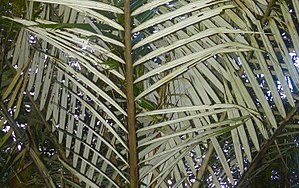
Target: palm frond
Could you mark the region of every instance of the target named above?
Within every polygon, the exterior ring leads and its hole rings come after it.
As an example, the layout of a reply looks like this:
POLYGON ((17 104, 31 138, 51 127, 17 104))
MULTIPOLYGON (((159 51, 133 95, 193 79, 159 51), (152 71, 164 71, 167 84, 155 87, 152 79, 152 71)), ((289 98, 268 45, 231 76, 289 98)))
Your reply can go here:
POLYGON ((128 119, 136 116, 136 138, 138 158, 139 184, 145 187, 170 187, 169 181, 181 188, 185 184, 192 186, 194 180, 190 174, 194 176, 200 167, 207 152, 207 144, 210 140, 215 150, 214 156, 218 161, 221 173, 214 172, 213 164, 208 164, 205 170, 219 187, 220 181, 234 185, 242 175, 261 148, 273 135, 272 129, 277 130, 282 120, 294 121, 288 115, 298 102, 297 92, 299 85, 298 67, 289 53, 299 54, 298 15, 298 1, 281 2, 242 0, 228 1, 224 0, 188 1, 157 0, 153 1, 132 1, 131 26, 126 25, 124 18, 128 10, 123 1, 110 1, 98 2, 87 0, 78 1, 64 0, 29 0, 27 19, 7 18, 24 25, 17 39, 12 63, 17 69, 17 73, 2 96, 3 99, 10 99, 9 107, 16 105, 15 119, 18 115, 24 92, 31 93, 39 103, 40 110, 44 111, 60 144, 64 146, 69 161, 61 161, 64 167, 89 186, 95 187, 99 185, 121 187, 131 183, 129 176, 130 162, 129 128, 128 119), (128 82, 125 78, 128 70, 127 54, 132 55, 133 63, 129 69, 133 71, 133 88, 128 87, 128 82), (127 101, 135 103, 136 112, 129 112, 127 101), (34 15, 33 6, 40 6, 39 19, 34 15), (128 29, 130 34, 132 49, 126 45, 128 29), (224 147, 231 147, 234 154, 229 156, 224 147), (134 96, 127 95, 134 91, 134 96))

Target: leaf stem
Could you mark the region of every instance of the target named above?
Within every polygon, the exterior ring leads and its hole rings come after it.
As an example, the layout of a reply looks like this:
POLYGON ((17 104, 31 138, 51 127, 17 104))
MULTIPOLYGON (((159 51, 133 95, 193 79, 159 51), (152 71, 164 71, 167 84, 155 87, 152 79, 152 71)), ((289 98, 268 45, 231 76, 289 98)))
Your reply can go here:
POLYGON ((269 148, 272 144, 277 138, 285 127, 293 117, 296 113, 299 107, 299 104, 297 104, 290 112, 285 119, 280 122, 278 127, 270 138, 270 139, 266 141, 266 142, 261 149, 257 154, 250 165, 248 169, 243 175, 239 181, 236 187, 240 188, 244 187, 248 184, 251 177, 250 177, 255 170, 260 161, 264 158, 263 157, 268 150, 269 148))
POLYGON ((193 185, 192 188, 196 188, 200 187, 201 180, 206 170, 207 170, 208 164, 213 153, 214 149, 213 144, 211 143, 209 143, 208 150, 205 155, 205 158, 204 158, 201 166, 196 175, 196 181, 193 185))
POLYGON ((136 119, 135 121, 136 116, 135 107, 133 85, 133 70, 132 59, 131 26, 131 19, 130 0, 125 0, 124 9, 124 18, 125 36, 124 40, 125 44, 125 51, 126 73, 127 89, 126 87, 127 102, 127 106, 128 120, 127 124, 128 128, 129 152, 130 175, 130 187, 133 188, 137 188, 138 186, 138 178, 137 157, 136 124, 136 119))
MULTIPOLYGON (((47 187, 51 188, 55 188, 55 185, 47 169, 39 157, 30 147, 26 146, 29 150, 29 155, 34 164, 37 168, 41 176, 42 176, 47 187)), ((2 101, 0 101, 0 108, 2 108, 2 112, 5 117, 14 131, 17 138, 24 138, 28 139, 28 137, 22 129, 20 128, 19 127, 15 121, 10 115, 6 107, 2 101)))
POLYGON ((261 21, 262 23, 262 25, 264 25, 272 10, 275 4, 276 0, 270 0, 270 1, 264 14, 261 21))

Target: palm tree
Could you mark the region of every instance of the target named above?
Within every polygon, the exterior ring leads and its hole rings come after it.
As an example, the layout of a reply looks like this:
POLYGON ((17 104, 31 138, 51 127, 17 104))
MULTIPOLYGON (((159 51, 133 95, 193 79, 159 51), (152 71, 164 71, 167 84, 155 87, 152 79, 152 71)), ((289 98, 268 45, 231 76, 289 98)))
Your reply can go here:
POLYGON ((47 187, 64 186, 107 187, 166 187, 235 186, 244 187, 249 183, 264 158, 288 126, 298 127, 298 91, 299 85, 298 64, 289 53, 299 54, 299 5, 297 0, 278 1, 272 0, 204 0, 196 1, 182 0, 178 1, 158 0, 149 1, 137 0, 101 1, 83 0, 79 1, 65 0, 27 0, 26 18, 6 18, 22 25, 14 46, 7 54, 7 58, 16 71, 12 80, 2 93, 2 123, 8 122, 18 138, 24 136, 18 119, 26 102, 30 104, 31 114, 51 141, 50 147, 56 151, 45 158, 35 123, 29 123, 33 131, 28 134, 32 144, 26 145, 30 157, 47 187), (56 172, 61 174, 55 177, 56 172))

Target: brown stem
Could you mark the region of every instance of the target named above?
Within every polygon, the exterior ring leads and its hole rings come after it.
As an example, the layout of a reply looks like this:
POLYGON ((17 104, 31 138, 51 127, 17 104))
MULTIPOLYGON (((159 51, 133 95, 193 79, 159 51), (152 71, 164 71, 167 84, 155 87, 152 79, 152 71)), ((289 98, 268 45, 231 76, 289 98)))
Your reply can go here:
POLYGON ((11 127, 12 127, 14 131, 16 136, 19 138, 25 138, 23 137, 27 135, 25 135, 23 130, 19 128, 15 121, 14 120, 10 115, 7 109, 2 100, 0 100, 0 107, 2 110, 1 112, 6 119, 9 123, 11 127))
POLYGON ((127 101, 127 106, 128 120, 127 125, 128 129, 129 151, 130 176, 130 187, 133 188, 137 188, 138 186, 138 175, 137 160, 136 127, 136 117, 134 97, 133 84, 133 69, 132 60, 131 33, 131 18, 130 13, 131 15, 130 6, 130 0, 125 0, 124 11, 124 15, 125 37, 125 51, 126 71, 127 91, 126 89, 127 101))
POLYGON ((41 111, 40 112, 39 108, 36 103, 31 96, 30 97, 28 90, 27 92, 27 96, 31 102, 31 103, 41 120, 45 126, 47 131, 50 136, 51 140, 53 143, 58 152, 59 157, 66 162, 68 161, 66 157, 66 155, 63 149, 59 143, 58 142, 55 135, 52 133, 51 129, 51 125, 49 125, 41 111))
POLYGON ((42 176, 44 180, 46 185, 48 185, 46 186, 50 188, 54 188, 56 187, 52 179, 52 178, 49 173, 47 168, 46 167, 43 163, 42 161, 34 150, 29 147, 28 148, 29 152, 29 156, 30 156, 33 162, 42 176))
POLYGON ((214 149, 213 144, 211 143, 209 143, 208 151, 206 152, 205 157, 199 170, 196 175, 196 181, 193 185, 192 188, 196 188, 200 187, 200 182, 206 170, 207 170, 208 164, 213 153, 214 149))
MULTIPOLYGON (((47 169, 43 163, 39 158, 37 154, 31 149, 29 149, 29 155, 31 159, 37 168, 43 178, 45 183, 47 187, 51 187, 55 188, 55 185, 47 170, 47 169)), ((27 136, 18 126, 14 119, 12 118, 8 112, 6 107, 2 101, 0 99, 0 107, 2 108, 2 112, 6 119, 9 123, 13 129, 17 138, 26 138, 27 136)))
POLYGON ((261 20, 262 25, 264 25, 273 8, 275 4, 275 1, 277 0, 270 0, 270 1, 264 14, 261 20))
POLYGON ((270 138, 270 139, 266 141, 266 142, 262 147, 253 160, 248 169, 243 175, 239 181, 237 185, 238 188, 246 187, 250 177, 265 154, 274 141, 275 141, 285 127, 293 117, 296 113, 299 107, 299 104, 297 104, 290 112, 287 116, 283 121, 279 122, 278 127, 270 138))

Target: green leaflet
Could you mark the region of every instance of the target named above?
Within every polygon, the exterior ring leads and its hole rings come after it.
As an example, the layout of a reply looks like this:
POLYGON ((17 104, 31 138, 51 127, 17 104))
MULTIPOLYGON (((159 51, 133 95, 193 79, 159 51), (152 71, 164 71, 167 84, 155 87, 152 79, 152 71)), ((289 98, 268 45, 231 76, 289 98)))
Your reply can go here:
POLYGON ((159 106, 155 103, 149 100, 142 98, 138 100, 137 99, 137 104, 139 105, 146 110, 150 111, 152 110, 156 110, 158 107, 159 106))
POLYGON ((119 62, 116 61, 110 58, 107 60, 103 61, 103 65, 104 64, 109 66, 109 69, 115 69, 119 68, 120 65, 119 62))

